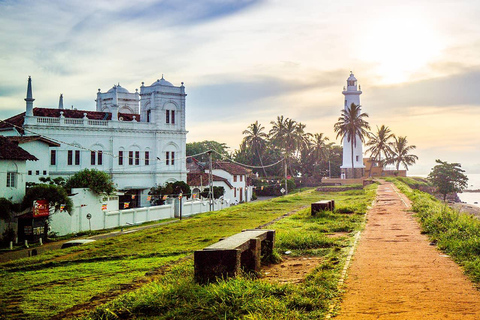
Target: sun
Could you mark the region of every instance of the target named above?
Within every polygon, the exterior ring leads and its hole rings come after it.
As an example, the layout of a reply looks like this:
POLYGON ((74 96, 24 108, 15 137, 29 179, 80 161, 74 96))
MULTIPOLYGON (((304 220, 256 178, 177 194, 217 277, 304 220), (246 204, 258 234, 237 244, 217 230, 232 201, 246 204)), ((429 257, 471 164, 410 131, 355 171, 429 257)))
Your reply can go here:
POLYGON ((402 10, 383 14, 380 19, 376 19, 366 25, 366 30, 362 32, 359 53, 360 59, 374 65, 376 73, 382 78, 382 82, 386 84, 403 82, 408 80, 411 75, 427 65, 438 57, 442 49, 442 43, 438 34, 431 24, 420 15, 409 12, 401 13, 402 10))

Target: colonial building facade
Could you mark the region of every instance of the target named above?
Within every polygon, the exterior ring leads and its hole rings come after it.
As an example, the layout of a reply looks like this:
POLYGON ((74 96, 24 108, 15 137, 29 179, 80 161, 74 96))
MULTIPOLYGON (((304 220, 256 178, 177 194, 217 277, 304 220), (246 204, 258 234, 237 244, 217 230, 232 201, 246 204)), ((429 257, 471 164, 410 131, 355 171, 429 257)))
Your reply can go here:
POLYGON ((62 176, 67 177, 83 169, 94 168, 109 173, 120 191, 124 191, 127 197, 131 198, 134 206, 148 206, 148 190, 155 185, 162 185, 167 182, 186 181, 187 172, 185 163, 186 151, 185 104, 186 95, 183 83, 178 87, 167 81, 163 77, 147 87, 142 81, 140 92, 131 93, 120 85, 116 85, 106 92, 97 91, 96 111, 69 109, 63 108, 63 96, 61 96, 58 108, 35 108, 32 87, 32 79, 28 79, 26 111, 0 123, 0 135, 9 136, 41 136, 57 142, 59 146, 50 148, 48 154, 31 152, 44 163, 51 178, 62 176))

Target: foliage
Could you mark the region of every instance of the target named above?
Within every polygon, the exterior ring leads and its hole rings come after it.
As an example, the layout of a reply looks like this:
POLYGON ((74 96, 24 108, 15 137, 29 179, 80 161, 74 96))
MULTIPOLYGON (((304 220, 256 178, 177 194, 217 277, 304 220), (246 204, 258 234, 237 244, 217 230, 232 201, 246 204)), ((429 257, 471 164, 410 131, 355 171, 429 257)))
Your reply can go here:
POLYGON ((243 131, 242 135, 246 135, 241 143, 251 148, 254 153, 258 158, 259 163, 262 169, 264 176, 267 176, 265 169, 263 164, 262 155, 265 150, 266 146, 266 142, 269 136, 264 132, 265 127, 264 127, 256 121, 256 122, 250 125, 247 129, 243 131))
POLYGON ((56 210, 60 210, 61 205, 65 205, 64 210, 68 212, 73 212, 73 203, 64 188, 56 185, 50 184, 38 184, 28 189, 22 203, 22 208, 27 208, 32 207, 34 201, 43 199, 48 201, 50 206, 56 210))
POLYGON ((351 162, 352 166, 353 178, 355 178, 354 161, 354 147, 359 143, 364 142, 367 135, 367 130, 371 128, 368 123, 364 118, 368 118, 368 114, 361 112, 361 105, 356 106, 353 102, 350 107, 346 109, 342 110, 342 114, 338 121, 334 126, 334 130, 337 134, 337 139, 340 135, 342 137, 342 141, 346 139, 350 143, 351 147, 351 162), (358 138, 361 141, 357 141, 358 138))
POLYGON ((408 170, 408 166, 412 165, 418 160, 418 156, 409 153, 417 147, 414 145, 408 145, 407 136, 402 136, 398 137, 394 136, 395 142, 391 143, 391 147, 392 153, 390 157, 387 161, 387 165, 388 163, 395 164, 397 170, 399 170, 400 164, 404 166, 406 170, 408 170))
POLYGON ((208 162, 209 158, 208 154, 200 154, 211 150, 216 151, 212 153, 212 160, 220 160, 224 158, 228 158, 229 156, 228 150, 228 146, 224 143, 208 140, 204 140, 206 141, 186 143, 186 156, 195 156, 195 160, 196 159, 203 162, 208 162))
POLYGON ((88 188, 94 193, 99 195, 102 194, 112 194, 116 190, 114 186, 113 182, 109 174, 105 172, 94 169, 85 169, 76 173, 67 180, 65 184, 65 189, 70 193, 72 188, 88 188))
MULTIPOLYGON (((214 199, 218 199, 225 194, 225 190, 223 186, 213 186, 213 193, 214 199)), ((209 188, 207 188, 203 190, 200 195, 204 198, 208 198, 209 196, 209 188)))
POLYGON ((14 206, 12 202, 11 201, 7 199, 2 197, 1 199, 0 197, 0 219, 7 221, 7 222, 11 220, 11 215, 13 211, 14 206))
POLYGON ((438 192, 443 195, 443 199, 445 202, 447 194, 455 192, 460 192, 468 187, 468 177, 464 174, 465 170, 461 169, 461 165, 458 163, 450 163, 442 161, 438 159, 435 162, 439 164, 435 166, 429 174, 428 178, 431 182, 437 189, 437 193, 438 192))
POLYGON ((153 196, 151 203, 157 205, 162 205, 166 202, 163 199, 164 196, 171 196, 176 197, 180 194, 187 198, 191 196, 191 190, 190 186, 183 181, 178 181, 174 182, 169 182, 162 186, 152 187, 148 194, 153 196))
POLYGON ((369 139, 365 146, 370 147, 365 151, 370 153, 372 160, 377 161, 383 166, 383 161, 389 159, 393 152, 391 148, 390 139, 394 138, 394 135, 388 127, 389 126, 382 125, 379 129, 377 125, 377 134, 371 133, 369 135, 369 139), (383 160, 382 159, 382 153, 383 155, 383 160))

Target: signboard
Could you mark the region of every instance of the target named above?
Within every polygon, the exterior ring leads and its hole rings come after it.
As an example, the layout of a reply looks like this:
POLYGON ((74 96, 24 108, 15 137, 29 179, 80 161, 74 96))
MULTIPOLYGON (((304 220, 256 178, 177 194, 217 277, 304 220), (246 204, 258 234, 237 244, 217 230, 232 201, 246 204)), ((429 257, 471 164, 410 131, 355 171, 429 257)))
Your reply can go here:
POLYGON ((33 202, 33 216, 34 218, 38 217, 49 216, 49 202, 46 200, 37 200, 33 202))
POLYGON ((124 205, 124 209, 129 208, 129 202, 125 202, 124 205))
POLYGON ((107 204, 102 204, 102 211, 106 211, 107 209, 107 204))
POLYGON ((92 217, 92 216, 89 212, 86 216, 86 217, 89 221, 92 217))
POLYGON ((149 196, 151 195, 147 196, 147 201, 151 201, 151 196, 149 196))

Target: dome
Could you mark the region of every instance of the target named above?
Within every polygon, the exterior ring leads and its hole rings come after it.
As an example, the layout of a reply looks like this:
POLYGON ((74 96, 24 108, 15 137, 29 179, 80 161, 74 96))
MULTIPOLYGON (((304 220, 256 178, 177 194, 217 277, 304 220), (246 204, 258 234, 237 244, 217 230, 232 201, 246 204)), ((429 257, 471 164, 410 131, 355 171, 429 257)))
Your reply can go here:
POLYGON ((157 85, 164 86, 174 86, 173 84, 168 81, 167 81, 163 78, 163 74, 161 79, 159 79, 153 83, 152 82, 152 86, 159 86, 157 85))
POLYGON ((348 79, 346 79, 351 81, 354 80, 352 81, 357 81, 357 80, 354 75, 355 74, 351 73, 348 79))
POLYGON ((111 93, 115 91, 118 93, 128 93, 130 92, 126 89, 120 86, 120 84, 116 85, 114 85, 111 89, 107 91, 107 93, 111 93))

